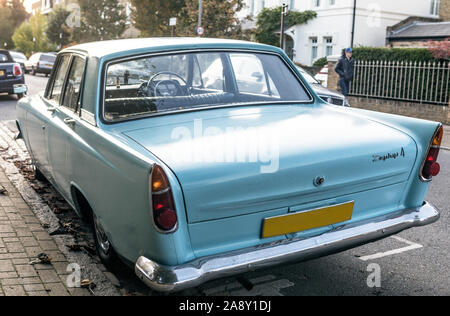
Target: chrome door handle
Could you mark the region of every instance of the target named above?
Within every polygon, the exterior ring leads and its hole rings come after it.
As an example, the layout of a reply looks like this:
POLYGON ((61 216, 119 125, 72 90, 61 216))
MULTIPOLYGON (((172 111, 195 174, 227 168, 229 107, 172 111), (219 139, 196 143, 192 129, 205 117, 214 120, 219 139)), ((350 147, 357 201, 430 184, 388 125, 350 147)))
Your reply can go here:
POLYGON ((55 107, 49 107, 48 106, 47 111, 52 113, 53 115, 55 113, 56 109, 55 107))
POLYGON ((72 127, 74 127, 76 122, 75 120, 70 118, 66 118, 65 120, 64 118, 64 123, 72 127))

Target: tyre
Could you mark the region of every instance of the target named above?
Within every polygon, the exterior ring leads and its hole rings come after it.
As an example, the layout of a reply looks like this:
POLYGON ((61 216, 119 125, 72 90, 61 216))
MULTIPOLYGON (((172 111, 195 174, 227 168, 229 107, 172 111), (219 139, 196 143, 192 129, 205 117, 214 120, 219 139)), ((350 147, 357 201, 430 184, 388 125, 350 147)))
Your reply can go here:
POLYGON ((17 97, 19 100, 23 98, 24 96, 24 95, 22 92, 21 94, 17 94, 17 97))
POLYGON ((113 248, 100 223, 97 219, 96 215, 92 213, 92 220, 93 232, 96 250, 98 255, 105 266, 109 266, 109 267, 113 266, 118 263, 118 258, 116 253, 113 248))

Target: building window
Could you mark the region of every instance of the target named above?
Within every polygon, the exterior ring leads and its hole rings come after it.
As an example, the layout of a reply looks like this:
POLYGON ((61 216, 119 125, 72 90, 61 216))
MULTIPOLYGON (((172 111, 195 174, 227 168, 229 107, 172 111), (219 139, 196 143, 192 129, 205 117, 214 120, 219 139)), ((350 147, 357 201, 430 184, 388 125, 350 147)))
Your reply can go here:
POLYGON ((331 37, 325 37, 324 40, 326 46, 325 47, 325 56, 329 56, 333 55, 333 38, 331 37))
POLYGON ((331 6, 335 5, 336 1, 337 0, 329 0, 329 5, 331 6))
POLYGON ((295 0, 290 0, 289 10, 294 10, 295 8, 295 0))
POLYGON ((311 64, 317 59, 318 55, 318 41, 317 37, 312 37, 311 39, 310 37, 311 49, 311 64))
POLYGON ((435 16, 439 16, 440 6, 440 0, 431 0, 431 7, 430 14, 435 16))
POLYGON ((255 12, 255 0, 251 0, 250 3, 250 15, 253 16, 254 16, 255 12))
POLYGON ((314 7, 320 7, 320 2, 322 1, 318 0, 314 0, 314 7))

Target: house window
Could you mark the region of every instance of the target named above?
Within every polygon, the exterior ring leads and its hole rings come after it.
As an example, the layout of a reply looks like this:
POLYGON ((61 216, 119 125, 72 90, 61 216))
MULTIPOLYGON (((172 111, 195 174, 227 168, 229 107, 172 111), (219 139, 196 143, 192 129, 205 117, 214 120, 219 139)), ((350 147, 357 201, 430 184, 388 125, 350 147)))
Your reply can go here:
POLYGON ((325 37, 324 40, 326 46, 325 47, 325 55, 328 56, 333 55, 333 38, 331 37, 325 37))
POLYGON ((255 12, 255 0, 251 0, 250 3, 250 15, 253 16, 254 16, 255 12))
POLYGON ((322 1, 318 0, 314 0, 314 7, 320 7, 320 2, 322 1))
POLYGON ((431 0, 431 7, 430 14, 432 15, 439 16, 440 6, 440 0, 431 0))
POLYGON ((290 0, 289 10, 290 8, 290 10, 294 10, 295 8, 295 0, 290 0))
POLYGON ((317 59, 318 55, 318 41, 317 37, 312 37, 311 39, 310 37, 311 47, 311 64, 317 59))
POLYGON ((337 0, 329 0, 329 5, 331 6, 335 5, 336 1, 337 0))

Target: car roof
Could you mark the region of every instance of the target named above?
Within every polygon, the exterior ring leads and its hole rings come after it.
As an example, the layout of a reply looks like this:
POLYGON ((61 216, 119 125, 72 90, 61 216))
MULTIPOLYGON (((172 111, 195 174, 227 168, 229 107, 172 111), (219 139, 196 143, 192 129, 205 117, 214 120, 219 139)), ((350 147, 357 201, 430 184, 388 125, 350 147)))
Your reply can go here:
POLYGON ((102 58, 108 56, 123 56, 148 52, 163 51, 184 50, 204 48, 247 49, 263 50, 277 52, 281 51, 277 48, 272 46, 244 41, 219 39, 201 38, 161 38, 148 38, 126 39, 94 42, 76 45, 61 51, 61 53, 78 51, 94 57, 102 58))

